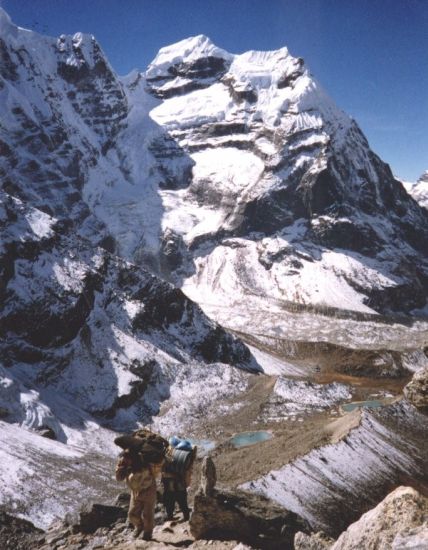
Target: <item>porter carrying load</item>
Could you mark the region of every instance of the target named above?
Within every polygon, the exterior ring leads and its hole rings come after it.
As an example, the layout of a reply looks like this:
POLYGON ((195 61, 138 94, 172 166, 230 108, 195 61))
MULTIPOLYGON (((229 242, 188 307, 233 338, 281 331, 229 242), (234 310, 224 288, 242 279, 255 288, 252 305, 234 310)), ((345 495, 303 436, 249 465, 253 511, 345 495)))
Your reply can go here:
POLYGON ((122 448, 116 468, 116 480, 125 481, 131 492, 131 497, 128 514, 129 522, 135 526, 135 537, 139 535, 144 529, 143 539, 147 540, 151 539, 154 523, 154 514, 156 499, 156 479, 160 474, 169 445, 167 441, 158 434, 146 429, 140 429, 129 435, 120 436, 114 440, 115 444, 122 448))

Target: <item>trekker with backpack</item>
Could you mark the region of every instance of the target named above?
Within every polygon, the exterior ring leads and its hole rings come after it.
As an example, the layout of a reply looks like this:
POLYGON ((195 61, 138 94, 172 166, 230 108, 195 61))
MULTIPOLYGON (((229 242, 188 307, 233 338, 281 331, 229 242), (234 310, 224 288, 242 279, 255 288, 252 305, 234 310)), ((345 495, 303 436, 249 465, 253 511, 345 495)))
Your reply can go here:
POLYGON ((143 428, 130 435, 122 436, 115 439, 117 445, 124 449, 120 455, 116 468, 116 480, 125 481, 131 492, 131 496, 128 514, 128 520, 135 527, 134 536, 138 537, 143 530, 143 540, 151 540, 154 526, 154 517, 156 501, 156 478, 160 476, 166 452, 168 448, 168 442, 159 435, 143 428))
POLYGON ((171 449, 169 460, 165 461, 162 470, 163 500, 167 520, 173 520, 173 516, 176 502, 183 514, 183 518, 186 522, 190 516, 190 511, 187 500, 187 490, 190 485, 193 466, 197 451, 197 447, 192 447, 191 443, 187 440, 181 440, 175 436, 170 438, 169 442, 171 449))

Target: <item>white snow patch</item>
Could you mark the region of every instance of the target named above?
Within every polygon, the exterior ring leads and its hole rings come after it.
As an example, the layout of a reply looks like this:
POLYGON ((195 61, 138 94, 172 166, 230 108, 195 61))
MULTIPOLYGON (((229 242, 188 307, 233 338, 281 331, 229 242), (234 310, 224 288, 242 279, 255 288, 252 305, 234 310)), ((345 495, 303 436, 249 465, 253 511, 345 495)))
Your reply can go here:
POLYGON ((278 358, 266 352, 264 352, 253 346, 248 345, 249 348, 252 354, 263 369, 264 373, 268 375, 302 376, 307 375, 307 370, 303 367, 278 358))
POLYGON ((168 68, 181 63, 191 64, 199 59, 209 57, 216 57, 228 60, 233 60, 233 55, 214 45, 209 38, 203 35, 197 35, 165 47, 161 48, 155 58, 148 67, 146 72, 147 78, 169 77, 168 68))

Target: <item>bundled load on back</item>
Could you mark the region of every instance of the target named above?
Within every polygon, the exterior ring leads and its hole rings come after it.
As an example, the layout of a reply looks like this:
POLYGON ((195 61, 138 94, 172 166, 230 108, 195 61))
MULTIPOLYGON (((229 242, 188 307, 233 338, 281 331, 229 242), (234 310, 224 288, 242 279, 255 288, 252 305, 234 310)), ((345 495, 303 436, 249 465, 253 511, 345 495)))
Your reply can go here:
POLYGON ((185 439, 181 439, 176 436, 172 436, 169 440, 170 449, 168 459, 164 469, 165 471, 182 475, 191 470, 194 461, 196 457, 197 447, 192 445, 190 441, 185 439))
POLYGON ((131 434, 117 437, 114 441, 115 444, 122 448, 125 452, 138 455, 143 464, 159 464, 164 461, 169 445, 168 441, 158 434, 144 428, 135 431, 131 434))

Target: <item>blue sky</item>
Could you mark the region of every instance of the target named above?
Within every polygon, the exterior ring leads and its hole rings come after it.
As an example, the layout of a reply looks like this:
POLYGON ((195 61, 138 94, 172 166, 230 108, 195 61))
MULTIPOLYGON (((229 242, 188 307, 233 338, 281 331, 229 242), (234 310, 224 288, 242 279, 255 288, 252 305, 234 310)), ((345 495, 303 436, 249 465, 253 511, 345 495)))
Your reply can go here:
POLYGON ((303 57, 314 75, 340 107, 356 119, 368 139, 373 150, 392 167, 394 173, 401 178, 414 182, 428 166, 428 0, 0 0, 0 4, 18 25, 54 36, 82 31, 94 34, 102 46, 112 65, 119 74, 125 74, 134 68, 144 69, 153 58, 160 47, 197 34, 206 34, 219 46, 233 53, 239 53, 251 49, 267 50, 287 46, 292 55, 303 57))

